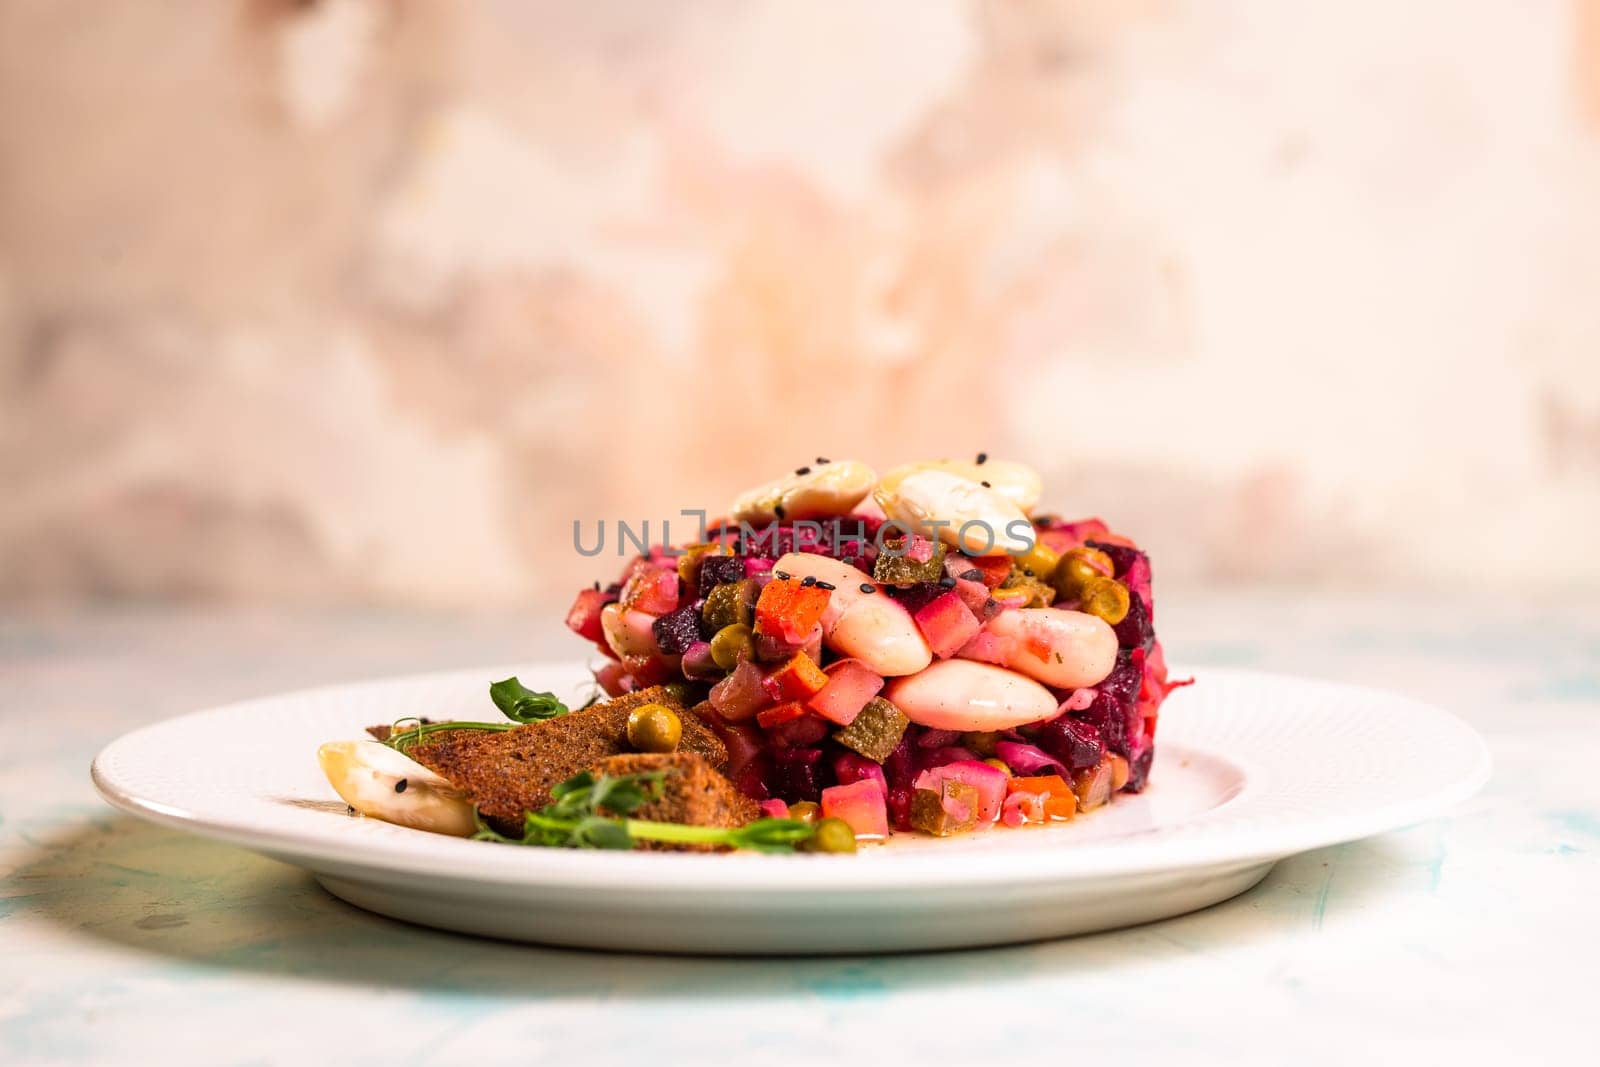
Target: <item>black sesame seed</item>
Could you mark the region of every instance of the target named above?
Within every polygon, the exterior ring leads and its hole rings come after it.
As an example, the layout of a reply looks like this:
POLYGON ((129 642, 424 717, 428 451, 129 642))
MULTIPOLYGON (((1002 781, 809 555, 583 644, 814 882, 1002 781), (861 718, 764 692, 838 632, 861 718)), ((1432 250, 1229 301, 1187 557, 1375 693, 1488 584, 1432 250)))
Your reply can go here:
POLYGON ((947 575, 939 580, 938 584, 941 588, 948 589, 954 588, 956 583, 956 579, 947 575))
POLYGON ((817 585, 817 579, 813 576, 807 576, 801 580, 802 587, 808 588, 817 585))
POLYGON ((393 790, 397 793, 401 793, 405 792, 408 786, 408 780, 405 778, 401 778, 396 783, 393 790))
POLYGON ((986 463, 988 456, 986 452, 979 452, 976 457, 976 463, 980 465, 986 463))
POLYGON ((782 520, 785 516, 785 509, 780 505, 774 506, 774 513, 777 519, 782 520))
POLYGON ((794 473, 798 476, 803 476, 809 474, 812 469, 808 466, 803 466, 796 469, 794 473))
POLYGON ((346 809, 347 815, 352 817, 356 815, 356 810, 354 807, 347 804, 346 809))
POLYGON ((863 593, 870 594, 875 591, 876 587, 870 583, 863 582, 859 587, 860 591, 863 593))
POLYGON ((597 591, 601 589, 601 585, 599 581, 595 580, 593 584, 593 589, 597 591))
POLYGON ((983 577, 983 573, 981 570, 974 568, 963 573, 960 577, 965 580, 974 581, 981 581, 983 577))
POLYGON ((821 464, 827 464, 831 462, 828 458, 820 456, 816 458, 816 463, 821 464))
POLYGON ((833 591, 837 588, 832 584, 825 581, 818 580, 815 584, 817 588, 829 591, 833 591))
POLYGON ((1034 571, 1030 568, 1024 568, 1024 575, 1028 577, 1034 577, 1034 571))
POLYGON ((790 580, 791 575, 785 572, 779 571, 774 571, 775 577, 781 580, 790 580))
POLYGON ((986 488, 993 488, 990 482, 986 480, 980 482, 981 485, 986 488))

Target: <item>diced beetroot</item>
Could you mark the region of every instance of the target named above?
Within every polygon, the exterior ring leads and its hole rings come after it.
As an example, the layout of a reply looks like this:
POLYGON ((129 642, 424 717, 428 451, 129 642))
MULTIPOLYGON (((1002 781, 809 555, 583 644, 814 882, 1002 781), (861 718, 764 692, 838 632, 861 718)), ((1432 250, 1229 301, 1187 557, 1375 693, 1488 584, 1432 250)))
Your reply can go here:
POLYGON ((775 724, 766 729, 766 736, 771 744, 778 747, 806 747, 816 745, 829 735, 833 725, 819 716, 808 712, 775 724))
POLYGON ((785 819, 789 817, 789 810, 788 805, 784 800, 775 798, 765 800, 760 803, 760 809, 762 816, 766 818, 785 819))
POLYGON ((891 787, 887 800, 887 806, 892 826, 897 830, 911 830, 910 811, 914 790, 908 787, 891 787))
POLYGON ((1034 728, 1034 741, 1038 747, 1064 764, 1069 771, 1075 772, 1095 766, 1105 753, 1105 745, 1097 730, 1093 726, 1070 715, 1061 715, 1034 728))
POLYGON ((757 665, 748 661, 740 661, 732 673, 712 687, 709 696, 711 704, 723 718, 731 722, 743 721, 752 717, 761 709, 771 704, 772 700, 764 686, 765 672, 757 665))
POLYGON ((809 700, 810 707, 824 717, 841 726, 846 726, 853 722, 862 709, 884 687, 885 679, 857 660, 847 659, 836 662, 826 670, 827 683, 809 700))
POLYGON ((745 577, 745 562, 737 556, 707 555, 700 561, 698 581, 698 594, 704 598, 717 584, 737 581, 745 577))
POLYGON ((616 598, 599 589, 587 588, 579 592, 572 605, 566 618, 566 626, 579 636, 598 644, 603 643, 604 639, 600 616, 601 609, 616 598))
POLYGON ((1154 746, 1150 745, 1130 759, 1130 778, 1123 791, 1134 793, 1141 792, 1147 783, 1153 762, 1154 746))
POLYGON ((1125 705, 1106 690, 1101 690, 1090 708, 1082 713, 1075 713, 1075 717, 1090 725, 1097 731, 1107 750, 1121 754, 1127 752, 1127 709, 1132 705, 1125 705))
POLYGON ((828 677, 811 657, 802 652, 798 652, 768 675, 764 683, 769 694, 777 701, 808 701, 826 686, 828 677))
POLYGON ((872 781, 878 784, 886 799, 890 791, 882 766, 854 752, 845 752, 836 757, 833 764, 836 778, 839 784, 848 785, 865 780, 872 781))
POLYGON ((895 600, 909 613, 913 615, 946 593, 945 587, 934 581, 926 581, 903 586, 884 586, 884 592, 895 600))
POLYGON ((1152 624, 1153 620, 1151 571, 1147 556, 1140 551, 1129 565, 1125 574, 1120 577, 1131 593, 1139 596, 1145 604, 1152 624))
POLYGON ((1138 593, 1130 593, 1130 608, 1125 617, 1113 627, 1121 647, 1125 649, 1141 649, 1148 648, 1149 643, 1153 638, 1153 631, 1150 620, 1149 610, 1143 598, 1138 593))
POLYGON ((915 739, 915 747, 921 749, 933 749, 946 746, 953 745, 961 738, 963 732, 956 730, 921 728, 915 739))
POLYGON ((821 811, 824 818, 840 818, 850 825, 858 838, 873 840, 886 839, 889 833, 886 797, 875 781, 863 780, 847 785, 839 785, 822 790, 821 811))
POLYGON ((1130 702, 1136 700, 1142 684, 1143 668, 1147 655, 1141 650, 1125 650, 1119 653, 1116 664, 1110 674, 1094 687, 1097 693, 1109 693, 1119 702, 1130 702))
POLYGON ((1005 797, 1008 775, 1003 771, 977 760, 965 760, 930 768, 919 774, 914 783, 914 788, 940 791, 940 784, 945 778, 961 782, 977 790, 979 798, 979 824, 985 825, 994 821, 998 816, 1005 797))
POLYGON ((772 761, 769 782, 771 793, 792 800, 809 800, 815 802, 820 799, 822 784, 819 778, 818 767, 822 754, 819 748, 792 747, 772 749, 770 755, 772 761))
POLYGON ((915 613, 914 620, 935 655, 946 659, 962 647, 981 630, 979 621, 957 592, 953 590, 934 600, 915 613))
POLYGON ((659 617, 652 624, 652 633, 660 650, 668 654, 682 654, 692 645, 701 640, 699 609, 691 603, 659 617))
POLYGON ((965 747, 951 745, 918 749, 918 768, 922 770, 951 763, 975 760, 979 757, 973 752, 965 747))

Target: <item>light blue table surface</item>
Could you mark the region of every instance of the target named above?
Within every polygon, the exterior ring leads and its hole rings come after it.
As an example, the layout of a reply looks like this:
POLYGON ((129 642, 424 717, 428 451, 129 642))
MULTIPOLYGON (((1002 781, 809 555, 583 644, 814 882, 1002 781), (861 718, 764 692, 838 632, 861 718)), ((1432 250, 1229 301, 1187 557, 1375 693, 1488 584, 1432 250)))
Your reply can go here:
POLYGON ((180 610, 0 615, 0 1063, 289 1063, 522 1063, 1057 1063, 1111 1062, 1348 1063, 1357 1054, 1383 1061, 1595 1062, 1589 1012, 1600 983, 1600 601, 1509 604, 1288 592, 1165 591, 1160 625, 1172 660, 1310 674, 1400 690, 1456 711, 1486 735, 1497 763, 1491 784, 1448 819, 1287 860, 1246 896, 1194 915, 1124 931, 1028 946, 915 956, 797 960, 667 959, 553 950, 451 936, 371 916, 330 897, 296 868, 139 822, 100 803, 86 773, 94 752, 123 730, 192 708, 329 681, 574 654, 555 627, 525 619, 325 612, 243 613, 180 610))

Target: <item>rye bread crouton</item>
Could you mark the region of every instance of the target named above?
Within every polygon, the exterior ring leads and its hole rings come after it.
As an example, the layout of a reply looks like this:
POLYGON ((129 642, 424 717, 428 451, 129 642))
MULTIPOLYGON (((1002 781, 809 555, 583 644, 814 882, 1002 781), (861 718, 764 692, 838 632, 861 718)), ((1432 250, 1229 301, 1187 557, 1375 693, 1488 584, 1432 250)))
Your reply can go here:
MULTIPOLYGON (((664 770, 671 771, 662 780, 662 795, 630 813, 630 818, 644 820, 726 828, 743 826, 760 816, 759 805, 739 791, 702 757, 681 751, 667 754, 631 754, 607 757, 590 768, 594 773, 617 777, 630 774, 664 770)), ((696 845, 678 845, 639 839, 637 847, 662 850, 668 849, 713 850, 716 846, 696 845)))
POLYGON ((548 720, 501 732, 449 731, 410 750, 411 758, 446 778, 472 798, 487 821, 502 832, 520 833, 524 811, 540 809, 551 801, 550 788, 609 757, 634 753, 626 737, 627 718, 634 707, 653 702, 667 705, 677 711, 683 728, 678 752, 697 755, 718 771, 727 764, 728 753, 720 738, 663 687, 651 687, 548 720))

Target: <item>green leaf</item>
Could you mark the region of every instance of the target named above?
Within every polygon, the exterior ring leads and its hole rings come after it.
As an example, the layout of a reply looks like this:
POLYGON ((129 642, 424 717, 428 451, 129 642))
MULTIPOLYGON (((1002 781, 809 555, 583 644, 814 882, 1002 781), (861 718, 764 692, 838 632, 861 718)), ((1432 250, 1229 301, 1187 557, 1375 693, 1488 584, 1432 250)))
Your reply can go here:
POLYGON ((580 820, 573 829, 569 843, 572 847, 617 850, 628 850, 634 848, 634 842, 624 821, 598 816, 589 816, 580 820))
POLYGON ((490 684, 489 693, 494 703, 509 719, 524 724, 548 720, 568 713, 569 708, 551 693, 531 691, 521 684, 516 676, 490 684))

